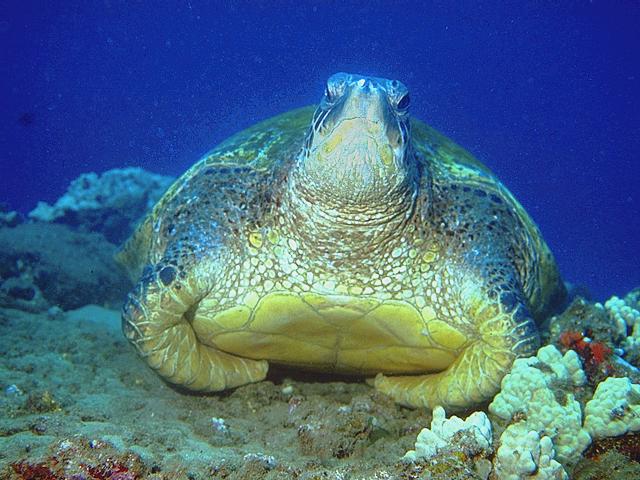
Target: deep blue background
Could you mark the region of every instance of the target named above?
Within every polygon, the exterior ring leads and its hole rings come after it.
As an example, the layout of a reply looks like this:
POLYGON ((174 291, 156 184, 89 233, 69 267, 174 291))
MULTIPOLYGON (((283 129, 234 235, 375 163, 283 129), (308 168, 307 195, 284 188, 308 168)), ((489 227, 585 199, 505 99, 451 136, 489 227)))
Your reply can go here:
POLYGON ((556 255, 566 279, 587 285, 600 299, 640 284, 640 8, 637 2, 581 1, 559 7, 535 2, 477 2, 464 6, 458 2, 254 2, 141 2, 111 1, 20 2, 0 10, 0 201, 27 212, 39 200, 52 201, 62 194, 70 180, 82 172, 131 165, 177 176, 218 141, 258 120, 318 100, 326 76, 341 70, 399 78, 411 88, 414 114, 464 145, 495 171, 535 218, 556 255))

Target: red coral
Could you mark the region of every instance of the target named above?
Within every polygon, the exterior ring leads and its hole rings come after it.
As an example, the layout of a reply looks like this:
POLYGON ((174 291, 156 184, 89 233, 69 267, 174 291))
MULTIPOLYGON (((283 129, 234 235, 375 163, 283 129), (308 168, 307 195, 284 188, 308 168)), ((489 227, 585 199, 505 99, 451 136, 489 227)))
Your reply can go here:
POLYGON ((604 344, 599 342, 592 342, 588 345, 590 345, 590 350, 593 358, 596 363, 600 364, 606 361, 609 357, 612 352, 612 350, 604 344))
POLYGON ((10 465, 19 478, 25 480, 57 480, 59 477, 47 466, 43 463, 31 464, 25 461, 19 461, 10 465))
POLYGON ((81 465, 92 478, 99 480, 133 480, 137 478, 137 475, 129 471, 128 467, 117 462, 110 458, 107 458, 106 461, 96 466, 85 465, 81 465))
POLYGON ((559 340, 562 345, 568 349, 573 349, 580 353, 587 347, 588 343, 584 341, 584 336, 581 332, 573 331, 567 331, 560 334, 559 340))
POLYGON ((609 361, 612 351, 608 346, 601 342, 593 341, 586 338, 582 332, 572 331, 566 331, 561 334, 559 338, 560 344, 566 348, 574 350, 582 359, 585 371, 590 378, 593 378, 602 375, 608 375, 612 369, 609 361))

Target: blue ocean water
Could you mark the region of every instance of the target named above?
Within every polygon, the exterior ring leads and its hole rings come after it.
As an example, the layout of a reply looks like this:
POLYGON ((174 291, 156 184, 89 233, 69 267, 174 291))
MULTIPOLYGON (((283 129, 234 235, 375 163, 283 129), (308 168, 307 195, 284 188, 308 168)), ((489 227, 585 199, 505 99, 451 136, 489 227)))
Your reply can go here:
POLYGON ((0 11, 0 201, 26 213, 40 200, 54 201, 78 174, 134 164, 164 174, 179 175, 217 142, 252 123, 295 107, 317 102, 327 76, 339 70, 400 79, 410 87, 414 114, 464 146, 495 171, 535 219, 555 254, 566 280, 587 286, 597 298, 624 293, 640 283, 640 17, 638 2, 576 1, 553 6, 548 2, 428 2, 386 1, 348 2, 328 1, 166 2, 105 0, 54 2, 35 1, 9 2, 0 11))

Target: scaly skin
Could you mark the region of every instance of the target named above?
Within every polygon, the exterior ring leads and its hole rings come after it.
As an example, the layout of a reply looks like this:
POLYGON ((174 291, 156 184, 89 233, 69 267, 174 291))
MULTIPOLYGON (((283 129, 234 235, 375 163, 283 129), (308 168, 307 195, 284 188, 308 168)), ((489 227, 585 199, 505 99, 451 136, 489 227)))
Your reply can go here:
POLYGON ((498 180, 472 156, 425 125, 409 118, 403 100, 407 89, 398 82, 338 73, 328 81, 328 90, 312 119, 308 107, 274 118, 230 138, 193 167, 172 186, 121 252, 120 258, 139 279, 123 310, 123 331, 153 369, 169 381, 195 390, 216 391, 264 379, 270 362, 320 370, 376 375, 375 386, 402 404, 415 407, 465 408, 492 398, 516 356, 531 355, 539 344, 535 324, 564 293, 555 263, 533 222, 498 180))

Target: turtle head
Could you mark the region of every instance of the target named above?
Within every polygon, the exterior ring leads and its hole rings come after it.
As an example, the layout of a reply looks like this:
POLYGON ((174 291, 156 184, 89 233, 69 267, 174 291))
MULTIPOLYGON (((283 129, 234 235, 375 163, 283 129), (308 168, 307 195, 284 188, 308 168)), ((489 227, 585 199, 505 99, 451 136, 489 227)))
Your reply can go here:
POLYGON ((324 193, 342 203, 359 203, 385 199, 388 195, 401 189, 405 190, 413 175, 410 155, 409 102, 408 89, 400 81, 337 72, 328 79, 323 97, 314 115, 298 165, 301 169, 308 189, 312 189, 315 194, 324 193))

